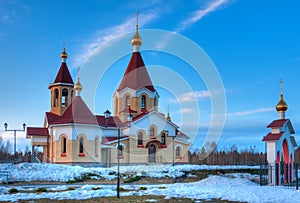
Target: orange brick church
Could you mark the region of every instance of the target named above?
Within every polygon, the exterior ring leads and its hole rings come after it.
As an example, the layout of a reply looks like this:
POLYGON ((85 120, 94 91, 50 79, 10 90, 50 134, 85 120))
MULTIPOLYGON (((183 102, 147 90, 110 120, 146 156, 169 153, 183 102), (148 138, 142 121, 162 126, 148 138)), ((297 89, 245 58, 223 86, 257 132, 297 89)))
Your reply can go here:
POLYGON ((116 164, 119 160, 121 164, 173 163, 187 163, 188 161, 189 136, 180 131, 178 126, 172 122, 169 114, 166 116, 158 111, 159 99, 159 95, 152 83, 142 58, 140 51, 142 40, 138 31, 138 25, 136 25, 136 31, 134 36, 131 40, 133 51, 132 55, 123 77, 118 87, 113 94, 114 108, 114 115, 110 116, 110 112, 106 110, 103 115, 95 115, 84 102, 84 98, 81 97, 81 91, 84 91, 84 86, 80 82, 79 76, 75 85, 68 69, 66 61, 68 56, 64 48, 61 56, 62 60, 60 68, 56 77, 53 83, 49 84, 49 88, 51 95, 51 102, 50 111, 45 113, 45 115, 43 127, 28 127, 26 137, 31 140, 31 144, 33 148, 37 146, 43 147, 43 162, 66 164, 99 164, 105 166, 116 164))

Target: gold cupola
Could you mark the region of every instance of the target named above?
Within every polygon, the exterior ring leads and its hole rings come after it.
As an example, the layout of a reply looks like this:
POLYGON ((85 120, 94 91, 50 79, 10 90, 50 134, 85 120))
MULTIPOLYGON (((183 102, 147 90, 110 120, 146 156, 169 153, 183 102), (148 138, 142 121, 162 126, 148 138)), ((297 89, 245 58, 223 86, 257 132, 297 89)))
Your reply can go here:
POLYGON ((65 50, 65 48, 64 48, 62 53, 61 54, 62 61, 65 62, 68 56, 65 50))
POLYGON ((288 106, 286 102, 284 101, 283 94, 280 94, 280 100, 276 106, 276 110, 279 112, 286 112, 288 108, 288 106))
POLYGON ((277 103, 276 108, 277 111, 279 116, 279 119, 285 119, 285 112, 287 111, 288 107, 287 103, 284 101, 282 87, 282 80, 280 80, 280 101, 277 103))
POLYGON ((139 34, 138 29, 138 12, 137 10, 136 17, 136 30, 135 34, 131 40, 131 42, 132 46, 136 47, 140 47, 142 44, 142 40, 139 34))
POLYGON ((82 86, 80 82, 80 78, 78 77, 76 84, 74 85, 74 89, 77 90, 81 91, 82 90, 82 86))

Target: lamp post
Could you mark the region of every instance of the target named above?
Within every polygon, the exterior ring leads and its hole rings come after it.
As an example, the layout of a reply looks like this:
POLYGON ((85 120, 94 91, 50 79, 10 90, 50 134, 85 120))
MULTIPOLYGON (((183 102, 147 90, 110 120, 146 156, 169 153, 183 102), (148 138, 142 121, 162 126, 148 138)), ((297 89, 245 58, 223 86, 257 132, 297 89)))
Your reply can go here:
POLYGON ((8 129, 8 124, 6 123, 4 123, 5 131, 13 131, 14 133, 14 153, 13 164, 15 164, 16 158, 16 132, 19 131, 25 131, 26 125, 27 124, 23 123, 23 129, 21 130, 16 129, 12 130, 8 130, 7 127, 8 129))
MULTIPOLYGON (((117 133, 118 131, 117 137, 118 135, 117 140, 118 140, 117 145, 117 160, 118 158, 117 167, 117 198, 120 198, 120 135, 121 125, 119 124, 117 124, 117 133)), ((104 113, 106 121, 106 123, 108 123, 108 119, 109 119, 111 114, 109 110, 106 110, 104 113)), ((130 124, 133 118, 133 117, 130 113, 130 111, 127 119, 128 123, 129 128, 130 126, 130 124)))

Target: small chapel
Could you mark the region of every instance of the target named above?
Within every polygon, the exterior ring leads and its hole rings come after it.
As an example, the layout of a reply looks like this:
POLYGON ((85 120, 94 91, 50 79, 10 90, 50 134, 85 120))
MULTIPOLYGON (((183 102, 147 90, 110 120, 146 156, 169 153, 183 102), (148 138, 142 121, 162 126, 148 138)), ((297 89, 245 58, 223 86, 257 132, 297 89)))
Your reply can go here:
POLYGON ((280 99, 276 106, 276 109, 278 113, 278 118, 270 123, 267 127, 272 130, 265 136, 264 136, 262 141, 266 143, 266 148, 268 167, 268 185, 280 185, 290 183, 294 181, 295 176, 294 172, 293 167, 295 156, 294 156, 297 145, 294 136, 295 132, 292 124, 290 119, 286 118, 285 114, 288 109, 288 106, 284 99, 282 89, 282 81, 280 81, 280 99))
POLYGON ((81 85, 79 75, 75 84, 72 78, 67 65, 67 60, 68 56, 64 47, 61 56, 61 64, 54 82, 49 84, 48 88, 51 94, 50 111, 45 113, 44 122, 43 127, 27 127, 26 138, 30 139, 33 153, 35 147, 43 147, 43 162, 65 164, 93 165, 110 166, 119 163, 124 165, 135 164, 169 164, 188 163, 188 150, 190 145, 189 136, 179 130, 179 127, 172 121, 169 113, 166 115, 158 111, 159 101, 159 95, 152 82, 144 63, 140 50, 142 43, 142 38, 140 37, 137 22, 135 34, 131 40, 133 48, 133 52, 120 84, 113 94, 114 109, 113 116, 108 109, 101 115, 95 115, 86 104, 81 96, 81 91, 84 91, 84 84, 81 85))

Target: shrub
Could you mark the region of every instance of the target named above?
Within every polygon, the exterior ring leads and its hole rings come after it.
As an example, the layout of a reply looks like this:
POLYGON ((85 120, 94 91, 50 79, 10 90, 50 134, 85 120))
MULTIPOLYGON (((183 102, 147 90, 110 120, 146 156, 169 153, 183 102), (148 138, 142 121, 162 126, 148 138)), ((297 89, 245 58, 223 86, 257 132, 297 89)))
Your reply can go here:
POLYGON ((90 178, 90 176, 86 174, 84 174, 84 176, 83 174, 81 178, 84 180, 89 180, 90 178))
POLYGON ((138 189, 143 190, 147 190, 147 187, 142 186, 138 189))
POLYGON ((159 189, 166 189, 166 187, 164 186, 160 186, 159 189))
POLYGON ((124 183, 129 183, 137 181, 141 179, 141 177, 140 176, 137 176, 129 178, 125 180, 124 179, 124 183))
POLYGON ((11 188, 8 192, 11 194, 16 193, 19 191, 15 188, 11 188))
POLYGON ((67 190, 69 191, 74 190, 76 189, 73 187, 69 187, 67 190))
POLYGON ((68 184, 75 183, 77 181, 75 180, 68 180, 66 183, 68 184))
POLYGON ((47 189, 45 188, 39 188, 35 191, 40 192, 47 192, 47 189))
MULTIPOLYGON (((125 191, 125 189, 121 187, 120 186, 119 191, 125 191)), ((117 190, 117 189, 116 188, 116 190, 117 190)))
POLYGON ((92 188, 92 190, 98 190, 102 188, 99 187, 94 187, 96 188, 92 188))

